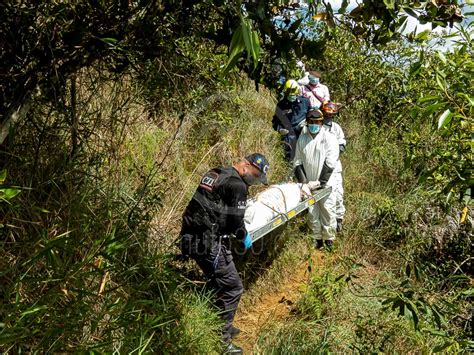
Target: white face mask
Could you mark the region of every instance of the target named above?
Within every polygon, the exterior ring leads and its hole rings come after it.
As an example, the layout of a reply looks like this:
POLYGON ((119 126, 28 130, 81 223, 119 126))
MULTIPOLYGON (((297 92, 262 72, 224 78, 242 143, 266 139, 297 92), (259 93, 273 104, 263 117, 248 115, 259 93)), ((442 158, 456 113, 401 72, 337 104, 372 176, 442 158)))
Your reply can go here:
POLYGON ((315 134, 319 133, 320 129, 320 125, 318 124, 308 124, 308 129, 311 134, 315 134))
POLYGON ((319 84, 320 80, 320 79, 316 77, 310 76, 309 78, 309 82, 311 85, 315 85, 319 84))

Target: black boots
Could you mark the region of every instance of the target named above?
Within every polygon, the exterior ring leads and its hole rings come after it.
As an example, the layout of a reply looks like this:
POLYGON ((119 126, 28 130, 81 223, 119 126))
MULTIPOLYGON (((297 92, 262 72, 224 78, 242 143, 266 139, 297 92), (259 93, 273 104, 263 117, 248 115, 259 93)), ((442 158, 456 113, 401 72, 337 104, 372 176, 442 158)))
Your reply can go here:
POLYGON ((336 221, 337 221, 337 225, 336 230, 337 233, 341 233, 343 228, 343 220, 338 218, 336 221))
POLYGON ((243 354, 243 349, 238 346, 233 344, 230 342, 224 346, 222 354, 243 354))
POLYGON ((222 349, 222 354, 243 354, 243 349, 236 345, 231 342, 231 340, 235 337, 241 332, 239 328, 232 326, 230 331, 230 335, 231 339, 224 341, 223 350, 222 349))
POLYGON ((316 247, 317 249, 321 249, 324 247, 329 250, 332 250, 334 242, 333 241, 333 240, 324 240, 317 239, 316 242, 316 247))
POLYGON ((317 239, 316 242, 316 248, 318 249, 322 249, 324 245, 323 242, 323 240, 319 239, 317 239))
POLYGON ((333 244, 334 244, 333 240, 326 240, 324 241, 325 247, 328 250, 332 250, 333 248, 333 244))
POLYGON ((241 332, 239 328, 232 326, 230 333, 231 334, 231 338, 234 338, 235 337, 241 332))

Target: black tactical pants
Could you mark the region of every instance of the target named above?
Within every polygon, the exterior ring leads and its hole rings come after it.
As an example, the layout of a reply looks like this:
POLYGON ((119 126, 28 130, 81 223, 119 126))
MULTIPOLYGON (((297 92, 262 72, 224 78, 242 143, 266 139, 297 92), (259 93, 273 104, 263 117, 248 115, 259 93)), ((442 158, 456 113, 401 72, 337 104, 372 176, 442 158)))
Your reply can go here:
MULTIPOLYGON (((243 291, 243 285, 234 263, 231 251, 226 248, 220 241, 216 241, 216 243, 207 251, 203 255, 199 255, 192 253, 188 255, 194 259, 203 271, 207 278, 210 286, 215 293, 216 297, 215 304, 221 311, 220 317, 225 323, 222 330, 223 338, 224 342, 229 342, 231 338, 231 330, 236 311, 243 291)), ((189 235, 184 235, 182 239, 182 250, 184 249, 183 243, 186 239, 191 240, 198 238, 198 235, 191 239, 189 235)))

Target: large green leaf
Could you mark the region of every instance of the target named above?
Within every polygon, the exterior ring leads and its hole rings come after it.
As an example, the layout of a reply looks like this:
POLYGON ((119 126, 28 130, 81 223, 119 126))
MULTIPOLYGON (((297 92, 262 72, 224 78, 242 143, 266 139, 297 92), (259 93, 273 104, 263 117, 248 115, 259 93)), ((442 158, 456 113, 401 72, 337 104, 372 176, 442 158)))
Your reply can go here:
POLYGON ((241 21, 242 34, 245 46, 245 48, 247 51, 249 57, 253 57, 254 56, 253 49, 253 41, 252 30, 248 21, 248 20, 243 18, 241 21))
POLYGON ((292 23, 288 30, 288 32, 292 33, 296 32, 296 31, 299 27, 304 19, 305 18, 300 18, 292 23))
POLYGON ((418 41, 425 41, 429 39, 429 34, 432 32, 429 30, 424 30, 416 35, 415 39, 418 41))
POLYGON ((260 46, 258 38, 258 34, 252 30, 250 23, 247 19, 243 18, 241 23, 243 39, 244 39, 245 48, 248 54, 248 59, 253 59, 253 65, 254 69, 257 67, 260 50, 260 46))
POLYGON ((428 96, 424 97, 420 97, 417 102, 420 104, 424 102, 437 100, 441 99, 437 96, 428 96))
POLYGON ((437 72, 436 77, 436 81, 438 85, 444 93, 445 90, 446 92, 446 84, 445 80, 441 78, 441 77, 437 72))
POLYGON ((438 102, 440 103, 435 103, 431 105, 426 108, 424 114, 427 116, 432 114, 440 109, 445 107, 446 106, 446 102, 438 102))
POLYGON ((258 63, 258 60, 260 56, 261 48, 259 40, 259 37, 256 31, 252 31, 253 40, 254 50, 254 66, 256 67, 258 63))
POLYGON ((343 0, 340 7, 338 11, 339 14, 343 14, 345 13, 348 6, 349 2, 348 0, 343 0))
POLYGON ((254 70, 257 67, 261 50, 258 33, 252 29, 250 22, 247 18, 242 17, 240 25, 234 32, 229 49, 229 54, 227 63, 223 71, 224 75, 228 73, 235 65, 242 54, 245 49, 248 55, 248 60, 252 60, 254 70))
POLYGON ((449 110, 451 109, 448 109, 443 112, 443 114, 439 117, 438 124, 438 129, 441 129, 446 126, 450 122, 453 115, 453 113, 449 110))
POLYGON ((413 17, 418 18, 418 14, 412 9, 408 7, 404 7, 406 8, 403 8, 404 12, 413 17))
POLYGON ((444 64, 447 64, 447 60, 445 56, 442 52, 437 52, 438 57, 439 57, 444 64))
POLYGON ((240 25, 235 31, 232 37, 231 43, 229 49, 229 54, 227 63, 223 71, 224 75, 228 73, 235 65, 237 61, 240 57, 245 47, 245 45, 242 33, 242 28, 240 25))
POLYGON ((386 5, 387 9, 392 10, 396 9, 395 8, 395 0, 383 0, 384 4, 386 5))
POLYGON ((22 191, 20 189, 12 188, 0 188, 0 200, 7 201, 11 200, 12 199, 22 191))
POLYGON ((398 31, 400 33, 404 33, 405 30, 407 26, 408 22, 408 17, 406 16, 402 16, 399 21, 397 25, 398 31))

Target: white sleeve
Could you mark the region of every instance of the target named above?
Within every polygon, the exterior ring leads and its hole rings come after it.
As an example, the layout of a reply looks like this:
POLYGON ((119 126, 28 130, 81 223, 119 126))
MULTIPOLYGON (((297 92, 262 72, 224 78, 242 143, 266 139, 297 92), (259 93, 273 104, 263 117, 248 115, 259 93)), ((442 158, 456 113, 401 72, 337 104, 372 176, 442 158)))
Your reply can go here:
POLYGON ((301 135, 298 139, 295 150, 295 155, 293 161, 293 166, 295 167, 303 164, 302 147, 302 142, 301 135))
POLYGON ((328 132, 324 132, 326 133, 326 157, 325 162, 328 167, 334 169, 336 168, 336 165, 339 158, 339 145, 337 140, 336 137, 328 132))
POLYGON ((305 76, 297 81, 297 82, 300 86, 304 86, 309 84, 309 79, 308 74, 305 73, 305 76))
POLYGON ((340 125, 336 123, 332 123, 335 124, 335 128, 338 141, 338 144, 341 145, 346 145, 346 141, 344 133, 340 125))
POLYGON ((329 90, 327 86, 324 86, 324 93, 323 98, 328 101, 330 101, 330 95, 329 90))

